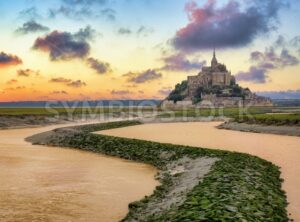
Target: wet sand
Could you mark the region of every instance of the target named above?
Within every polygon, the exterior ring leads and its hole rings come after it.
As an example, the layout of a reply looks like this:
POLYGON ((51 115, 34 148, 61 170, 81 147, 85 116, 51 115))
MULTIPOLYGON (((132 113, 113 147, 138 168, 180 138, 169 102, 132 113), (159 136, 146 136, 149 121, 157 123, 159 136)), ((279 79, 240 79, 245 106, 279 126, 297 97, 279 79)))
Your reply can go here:
POLYGON ((34 146, 24 141, 26 137, 62 126, 63 125, 39 128, 7 130, 0 130, 0 221, 5 222, 20 221, 24 222, 39 221, 53 221, 57 222, 76 221, 102 221, 109 222, 118 221, 124 217, 128 211, 128 203, 141 199, 146 195, 150 195, 158 184, 154 177, 157 172, 155 168, 147 165, 126 161, 116 158, 112 158, 92 153, 75 150, 40 146, 34 146))
POLYGON ((283 185, 283 188, 287 193, 289 205, 288 210, 292 215, 291 217, 296 221, 300 221, 300 138, 296 137, 277 135, 251 133, 217 129, 216 127, 222 123, 220 122, 210 122, 208 123, 194 122, 192 123, 176 123, 148 124, 110 130, 99 132, 102 134, 114 136, 139 139, 153 141, 202 147, 242 152, 258 156, 264 159, 268 160, 281 167, 282 175, 285 181, 283 185))

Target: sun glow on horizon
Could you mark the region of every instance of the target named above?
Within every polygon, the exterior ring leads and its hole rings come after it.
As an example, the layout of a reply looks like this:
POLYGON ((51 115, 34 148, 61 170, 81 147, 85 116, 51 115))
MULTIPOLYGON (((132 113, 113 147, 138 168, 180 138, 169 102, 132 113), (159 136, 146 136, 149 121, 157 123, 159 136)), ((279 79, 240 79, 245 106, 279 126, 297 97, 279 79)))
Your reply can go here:
POLYGON ((260 10, 256 16, 265 19, 259 25, 251 29, 251 25, 255 25, 255 17, 247 19, 245 24, 239 24, 235 19, 241 20, 246 13, 250 14, 249 8, 260 9, 259 3, 244 4, 245 0, 233 0, 238 4, 229 10, 228 0, 216 5, 210 1, 199 4, 194 1, 179 1, 169 0, 163 1, 129 0, 99 2, 92 0, 90 5, 86 5, 86 0, 79 1, 70 6, 70 1, 59 0, 39 2, 20 0, 17 5, 6 1, 0 2, 0 13, 4 16, 0 24, 1 28, 0 59, 0 101, 80 100, 119 99, 164 99, 177 83, 186 80, 187 76, 197 74, 205 63, 210 63, 213 43, 216 47, 218 60, 226 65, 233 75, 242 76, 239 80, 240 85, 251 88, 253 92, 270 91, 300 91, 300 33, 295 33, 296 25, 288 21, 299 17, 300 3, 290 2, 290 9, 279 4, 270 15, 267 9, 272 6, 266 5, 266 11, 260 10), (272 31, 271 26, 277 27, 277 31, 272 31), (220 37, 227 32, 227 39, 220 37), (65 12, 59 9, 64 6, 65 12), (88 8, 89 14, 83 11, 88 8), (206 13, 211 10, 211 14, 206 13))

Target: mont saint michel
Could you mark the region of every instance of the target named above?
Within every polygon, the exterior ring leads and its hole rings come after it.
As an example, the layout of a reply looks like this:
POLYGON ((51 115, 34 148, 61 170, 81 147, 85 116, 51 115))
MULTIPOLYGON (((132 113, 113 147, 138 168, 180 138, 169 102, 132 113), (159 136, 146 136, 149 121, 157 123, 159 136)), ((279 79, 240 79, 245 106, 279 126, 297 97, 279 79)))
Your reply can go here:
POLYGON ((0 222, 217 222, 300 222, 300 32, 298 22, 300 18, 300 1, 292 0, 95 0, 0 0, 1 27, 0 66, 0 222))
POLYGON ((235 77, 231 73, 224 64, 218 62, 215 50, 214 50, 211 62, 211 66, 204 66, 198 74, 194 76, 188 76, 187 80, 186 80, 181 83, 176 85, 175 89, 171 92, 167 99, 163 101, 163 105, 169 107, 194 107, 192 106, 208 107, 212 106, 217 107, 235 107, 243 105, 260 106, 273 106, 272 100, 266 97, 258 96, 248 88, 243 88, 237 84, 235 77))

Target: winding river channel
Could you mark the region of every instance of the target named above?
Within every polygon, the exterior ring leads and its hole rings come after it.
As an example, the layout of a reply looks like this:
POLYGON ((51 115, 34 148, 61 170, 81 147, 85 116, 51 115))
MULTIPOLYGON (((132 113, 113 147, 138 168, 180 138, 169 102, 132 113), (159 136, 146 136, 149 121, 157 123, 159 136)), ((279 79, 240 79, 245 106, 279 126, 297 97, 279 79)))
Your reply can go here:
POLYGON ((124 217, 128 211, 128 203, 141 199, 146 195, 150 195, 158 184, 154 177, 157 172, 156 169, 150 166, 82 151, 42 146, 34 146, 24 141, 26 137, 56 128, 64 125, 39 128, 6 130, 0 130, 0 222, 14 222, 53 221, 58 222, 87 221, 91 222, 95 221, 112 222, 118 221, 124 217))
POLYGON ((102 134, 129 138, 133 138, 161 142, 186 145, 241 152, 258 156, 264 159, 268 160, 281 167, 282 175, 284 180, 283 188, 287 193, 288 201, 289 203, 288 210, 295 222, 300 222, 300 137, 285 136, 277 135, 251 133, 226 130, 220 130, 215 127, 222 123, 218 122, 209 122, 205 123, 197 122, 192 123, 171 123, 147 124, 98 132, 102 134))

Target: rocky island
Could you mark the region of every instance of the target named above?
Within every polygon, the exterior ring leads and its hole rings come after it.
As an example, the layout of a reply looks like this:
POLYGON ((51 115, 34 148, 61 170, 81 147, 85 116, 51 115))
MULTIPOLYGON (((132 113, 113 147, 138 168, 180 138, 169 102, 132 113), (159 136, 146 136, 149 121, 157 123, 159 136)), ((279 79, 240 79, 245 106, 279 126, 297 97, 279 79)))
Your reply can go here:
POLYGON ((189 76, 188 79, 179 84, 177 84, 175 88, 166 99, 162 103, 163 106, 172 108, 181 107, 234 107, 250 105, 253 106, 273 106, 272 100, 265 97, 258 96, 248 88, 243 88, 237 84, 235 78, 224 64, 219 63, 216 57, 215 49, 214 51, 211 66, 204 66, 197 76, 189 76))

